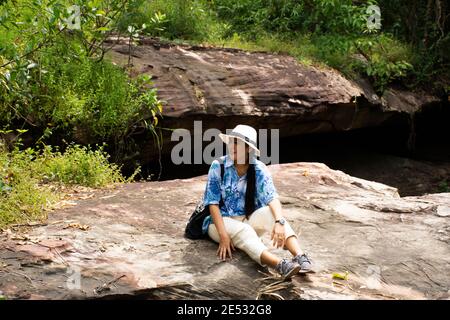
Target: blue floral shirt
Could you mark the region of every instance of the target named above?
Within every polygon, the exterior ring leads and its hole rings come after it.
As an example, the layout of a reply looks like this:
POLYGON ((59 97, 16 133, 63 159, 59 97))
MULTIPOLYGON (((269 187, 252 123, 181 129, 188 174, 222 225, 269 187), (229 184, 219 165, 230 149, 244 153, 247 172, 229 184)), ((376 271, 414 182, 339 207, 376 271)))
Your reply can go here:
MULTIPOLYGON (((241 216, 245 215, 245 195, 247 183, 247 173, 240 177, 238 175, 233 162, 229 155, 221 157, 224 164, 224 174, 223 181, 221 181, 221 168, 218 160, 214 160, 211 165, 208 174, 208 178, 203 199, 203 203, 205 207, 211 204, 219 204, 221 194, 224 204, 220 210, 223 217, 230 216, 241 216)), ((274 186, 271 175, 265 164, 254 157, 251 162, 255 164, 256 187, 255 204, 255 210, 267 205, 274 199, 279 197, 274 186)), ((203 223, 203 232, 206 233, 211 222, 211 216, 208 216, 203 223)))

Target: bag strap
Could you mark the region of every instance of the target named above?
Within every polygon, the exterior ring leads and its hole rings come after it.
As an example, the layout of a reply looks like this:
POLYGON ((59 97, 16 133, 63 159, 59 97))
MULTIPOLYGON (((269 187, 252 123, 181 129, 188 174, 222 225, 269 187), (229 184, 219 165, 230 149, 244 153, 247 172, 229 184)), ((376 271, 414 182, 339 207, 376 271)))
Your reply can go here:
POLYGON ((247 172, 247 189, 245 195, 245 207, 246 215, 247 219, 248 219, 255 209, 256 189, 256 171, 255 166, 254 164, 250 164, 248 169, 247 172))
MULTIPOLYGON (((221 184, 223 183, 224 173, 225 167, 224 169, 224 164, 222 160, 219 160, 220 164, 221 172, 221 184)), ((224 202, 222 198, 222 194, 221 192, 221 197, 219 203, 219 208, 221 208, 224 204, 224 202)))
POLYGON ((220 164, 221 168, 221 182, 223 182, 224 174, 224 164, 222 163, 220 164))

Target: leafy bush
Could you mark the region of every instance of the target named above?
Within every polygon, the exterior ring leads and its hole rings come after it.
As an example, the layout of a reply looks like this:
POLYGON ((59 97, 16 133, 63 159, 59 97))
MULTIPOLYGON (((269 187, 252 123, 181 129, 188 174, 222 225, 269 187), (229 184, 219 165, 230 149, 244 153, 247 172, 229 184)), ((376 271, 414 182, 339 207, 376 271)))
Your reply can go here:
POLYGON ((379 93, 382 93, 388 84, 398 79, 405 78, 413 69, 412 63, 414 56, 412 53, 412 49, 402 44, 398 41, 385 34, 373 34, 375 35, 360 36, 346 35, 348 36, 332 35, 314 36, 312 40, 317 49, 315 53, 316 57, 328 65, 339 70, 349 77, 354 78, 360 75, 369 77, 379 93))
POLYGON ((445 193, 446 193, 450 192, 450 187, 447 181, 445 180, 444 180, 440 182, 438 186, 438 192, 445 193))
MULTIPOLYGON (((28 8, 20 12, 13 8, 13 2, 9 1, 0 10, 0 36, 8 38, 11 42, 2 42, 0 54, 0 127, 17 127, 40 128, 46 139, 55 129, 64 134, 64 138, 70 141, 73 135, 80 130, 89 137, 91 142, 105 140, 118 141, 126 136, 132 125, 142 121, 142 116, 161 114, 161 105, 149 77, 145 76, 132 80, 124 70, 102 58, 106 50, 102 47, 108 31, 114 28, 107 24, 129 1, 93 1, 86 3, 76 1, 82 8, 81 22, 84 28, 70 32, 60 27, 64 22, 66 1, 35 1, 21 0, 19 7, 28 8), (32 15, 30 9, 35 9, 38 14, 32 15)), ((150 131, 154 129, 153 122, 147 127, 150 131)))
POLYGON ((171 39, 181 39, 202 40, 217 37, 216 33, 222 33, 222 27, 213 16, 213 14, 205 4, 205 1, 193 0, 160 0, 146 1, 142 0, 136 2, 122 18, 117 23, 120 30, 125 31, 129 25, 147 25, 146 33, 171 39))
POLYGON ((116 165, 108 162, 109 155, 103 151, 103 146, 95 150, 90 147, 71 145, 63 152, 59 152, 56 147, 46 146, 41 150, 29 148, 21 150, 20 143, 16 144, 12 151, 8 151, 4 143, 0 141, 0 227, 10 224, 46 219, 46 213, 59 198, 60 194, 53 192, 48 183, 60 183, 64 185, 78 185, 96 188, 104 187, 113 184, 131 181, 139 171, 138 169, 130 178, 124 178, 120 172, 120 168, 116 165))
MULTIPOLYGON (((41 77, 41 88, 54 94, 50 96, 44 96, 31 106, 24 106, 29 110, 36 113, 36 117, 41 116, 40 125, 51 123, 69 128, 81 126, 87 130, 89 135, 101 138, 119 137, 125 134, 131 124, 139 120, 139 116, 155 111, 160 112, 161 105, 157 98, 156 89, 152 88, 149 76, 142 76, 134 80, 129 79, 128 75, 120 68, 107 61, 97 62, 85 57, 80 57, 78 63, 64 57, 62 62, 52 57, 57 56, 57 48, 45 53, 46 65, 51 71, 41 77)), ((41 97, 37 94, 33 95, 41 97)))
POLYGON ((115 164, 110 164, 108 161, 109 156, 101 147, 94 151, 90 147, 75 145, 70 145, 63 153, 50 146, 45 146, 43 152, 38 155, 35 161, 38 167, 38 171, 39 175, 43 181, 52 181, 61 182, 68 185, 80 185, 90 187, 102 187, 113 183, 117 183, 129 181, 132 177, 126 179, 121 175, 119 167, 115 164))
POLYGON ((230 25, 225 43, 240 47, 251 47, 249 41, 254 43, 257 47, 274 52, 283 51, 295 56, 302 62, 325 64, 339 70, 349 77, 365 76, 371 78, 375 87, 380 93, 392 82, 398 79, 404 79, 414 71, 413 63, 416 57, 412 54, 413 49, 405 45, 387 34, 368 29, 367 24, 368 15, 366 11, 369 5, 377 5, 378 1, 366 1, 362 3, 356 3, 350 0, 314 0, 310 1, 276 0, 217 0, 211 2, 211 6, 217 11, 218 17, 230 25))
POLYGON ((4 144, 0 142, 0 227, 10 224, 28 221, 38 220, 46 218, 46 209, 50 203, 54 202, 57 197, 47 189, 39 187, 38 183, 39 181, 38 177, 33 174, 33 168, 30 167, 30 162, 32 157, 29 153, 21 152, 17 149, 10 153, 6 149, 4 144))
MULTIPOLYGON (((346 33, 362 32, 366 23, 366 6, 360 6, 356 5, 350 0, 320 0, 304 1, 282 0, 218 0, 210 2, 218 14, 219 18, 224 19, 231 22, 232 27, 230 32, 246 32, 250 34, 257 35, 255 32, 265 31, 282 33, 289 32, 298 32, 307 33, 311 32, 332 33, 346 33)), ((367 5, 376 3, 376 1, 367 1, 367 5)))

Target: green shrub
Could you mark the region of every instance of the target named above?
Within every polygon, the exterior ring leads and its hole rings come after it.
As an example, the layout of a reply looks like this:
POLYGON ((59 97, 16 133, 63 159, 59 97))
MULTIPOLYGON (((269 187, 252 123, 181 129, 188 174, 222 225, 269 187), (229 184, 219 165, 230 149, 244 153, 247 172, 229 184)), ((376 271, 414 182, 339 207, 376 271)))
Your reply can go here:
MULTIPOLYGON (((90 142, 111 141, 119 141, 127 135, 132 125, 140 122, 150 114, 156 115, 161 113, 161 105, 149 77, 143 76, 137 79, 130 79, 126 71, 103 58, 104 50, 91 48, 101 48, 107 30, 112 30, 113 26, 98 28, 120 13, 122 1, 92 1, 88 2, 74 1, 82 7, 82 29, 66 32, 58 26, 64 22, 64 8, 70 3, 64 0, 39 2, 28 0, 21 0, 16 5, 11 1, 0 7, 0 64, 0 108, 0 127, 6 128, 23 127, 40 128, 46 138, 54 131, 64 134, 60 139, 72 140, 76 130, 88 136, 90 142), (21 12, 15 7, 26 8, 21 12), (12 41, 5 42, 3 36, 12 41)), ((150 120, 150 125, 146 125, 150 131, 155 128, 150 120)))
MULTIPOLYGON (((241 32, 257 36, 256 32, 264 31, 282 33, 297 32, 308 33, 312 32, 329 33, 338 33, 345 34, 358 32, 362 32, 366 21, 366 6, 356 5, 350 0, 317 0, 307 1, 281 0, 217 0, 211 2, 211 6, 217 11, 219 18, 229 21, 232 25, 230 33, 241 32)), ((376 3, 376 1, 367 1, 367 5, 371 3, 376 3)))
POLYGON ((63 154, 50 146, 46 146, 41 154, 37 157, 36 162, 41 180, 59 182, 69 185, 80 185, 90 187, 103 187, 115 183, 130 181, 122 176, 120 172, 120 168, 115 164, 108 163, 109 155, 103 151, 103 146, 94 151, 90 147, 75 145, 70 145, 63 154))
POLYGON ((355 46, 359 53, 365 56, 367 63, 360 65, 360 72, 371 78, 372 78, 375 88, 381 93, 392 82, 398 79, 406 78, 409 73, 414 69, 412 64, 413 58, 412 49, 402 44, 388 35, 382 34, 370 37, 360 38, 355 41, 355 46))
POLYGON ((99 62, 85 56, 70 56, 70 50, 63 44, 57 44, 42 51, 39 57, 39 65, 27 70, 27 80, 19 91, 9 91, 9 101, 0 112, 0 123, 6 124, 19 121, 26 115, 27 121, 40 128, 53 128, 57 127, 65 130, 69 137, 73 129, 77 127, 83 128, 89 136, 94 137, 98 141, 105 139, 116 138, 125 135, 131 124, 136 122, 141 117, 151 112, 159 113, 161 105, 157 98, 156 89, 151 88, 150 78, 145 76, 132 81, 122 69, 108 61, 104 60, 99 62))
POLYGON ((39 180, 38 175, 35 175, 31 160, 34 156, 27 152, 21 152, 17 149, 10 153, 0 141, 0 227, 15 223, 28 222, 36 220, 41 220, 46 218, 46 210, 50 204, 57 200, 57 196, 48 189, 39 185, 39 180))
POLYGON ((103 151, 103 146, 95 150, 88 146, 70 145, 63 153, 50 146, 46 146, 41 150, 29 148, 21 150, 19 142, 10 153, 0 139, 0 228, 9 224, 42 220, 46 218, 46 213, 61 196, 50 189, 49 183, 57 183, 69 186, 77 185, 95 188, 100 188, 119 183, 130 182, 139 171, 138 169, 128 178, 123 177, 118 166, 108 162, 109 155, 103 151))
POLYGON ((367 29, 367 22, 368 14, 366 10, 369 5, 378 3, 378 1, 366 1, 362 3, 356 3, 350 0, 315 0, 309 1, 277 0, 218 0, 210 2, 210 6, 217 12, 219 18, 229 24, 225 39, 216 42, 247 49, 252 47, 273 52, 285 52, 297 57, 302 63, 315 63, 328 65, 344 73, 347 77, 354 78, 362 76, 370 78, 379 94, 391 83, 398 79, 404 79, 414 72, 413 62, 416 56, 412 54, 413 49, 387 34, 367 29))
POLYGON ((440 182, 438 186, 438 192, 445 193, 450 192, 450 187, 447 181, 445 180, 444 180, 440 182))
POLYGON ((146 33, 151 35, 160 36, 171 39, 205 40, 219 37, 224 27, 214 17, 214 15, 203 0, 164 0, 142 1, 136 2, 122 18, 117 23, 120 30, 126 31, 129 25, 138 26, 147 25, 146 33))

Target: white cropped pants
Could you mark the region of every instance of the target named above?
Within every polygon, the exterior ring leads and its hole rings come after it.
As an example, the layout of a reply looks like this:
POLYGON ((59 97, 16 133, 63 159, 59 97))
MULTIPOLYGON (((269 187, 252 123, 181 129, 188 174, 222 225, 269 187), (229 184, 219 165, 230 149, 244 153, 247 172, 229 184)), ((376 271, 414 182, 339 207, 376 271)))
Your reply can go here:
MULTIPOLYGON (((269 206, 264 206, 254 211, 248 220, 245 216, 223 217, 223 219, 225 228, 235 247, 245 252, 255 261, 262 265, 261 260, 261 254, 268 249, 262 241, 260 237, 266 232, 272 232, 275 222, 273 215, 269 206)), ((211 239, 218 243, 220 242, 220 237, 214 224, 210 223, 208 230, 208 234, 211 239)), ((285 235, 286 239, 296 235, 291 226, 286 221, 285 228, 285 235)))

